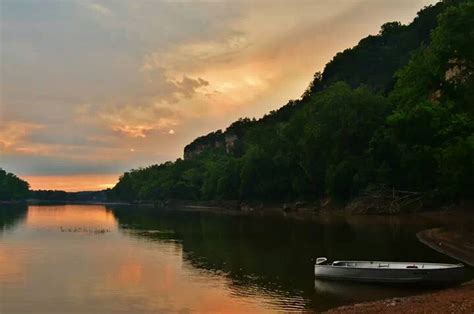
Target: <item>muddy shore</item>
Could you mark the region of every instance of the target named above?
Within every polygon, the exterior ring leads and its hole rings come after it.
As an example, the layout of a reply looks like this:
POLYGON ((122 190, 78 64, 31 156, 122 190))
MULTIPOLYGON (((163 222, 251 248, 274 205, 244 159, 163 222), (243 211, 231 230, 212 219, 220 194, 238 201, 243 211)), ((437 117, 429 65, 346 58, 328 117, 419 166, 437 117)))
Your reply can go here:
POLYGON ((474 232, 462 228, 456 229, 452 227, 447 228, 436 228, 422 231, 417 234, 417 238, 426 245, 439 252, 447 255, 462 262, 471 266, 474 266, 474 232))
POLYGON ((430 293, 408 297, 394 298, 339 307, 325 312, 331 314, 354 313, 444 313, 474 313, 474 280, 457 287, 430 293))

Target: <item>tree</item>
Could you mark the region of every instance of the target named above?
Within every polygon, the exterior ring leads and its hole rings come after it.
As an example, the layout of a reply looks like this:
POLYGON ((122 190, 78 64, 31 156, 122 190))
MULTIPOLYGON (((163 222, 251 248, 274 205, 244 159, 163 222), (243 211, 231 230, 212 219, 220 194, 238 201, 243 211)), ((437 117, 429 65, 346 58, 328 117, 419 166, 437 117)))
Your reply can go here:
POLYGON ((22 180, 15 175, 11 173, 7 173, 7 172, 0 168, 0 200, 8 201, 15 200, 19 200, 26 199, 29 194, 29 185, 26 181, 22 180))
POLYGON ((372 156, 378 165, 379 173, 384 172, 388 183, 400 188, 424 191, 435 191, 440 195, 455 197, 467 194, 463 186, 471 186, 465 176, 472 172, 472 158, 468 158, 474 129, 474 99, 472 90, 474 85, 474 53, 472 48, 474 23, 474 2, 467 2, 449 8, 439 18, 439 26, 433 31, 431 44, 417 52, 407 66, 398 72, 396 86, 390 96, 391 101, 397 106, 394 111, 387 119, 387 126, 381 129, 371 143, 372 156), (393 156, 384 156, 380 153, 385 150, 393 156))

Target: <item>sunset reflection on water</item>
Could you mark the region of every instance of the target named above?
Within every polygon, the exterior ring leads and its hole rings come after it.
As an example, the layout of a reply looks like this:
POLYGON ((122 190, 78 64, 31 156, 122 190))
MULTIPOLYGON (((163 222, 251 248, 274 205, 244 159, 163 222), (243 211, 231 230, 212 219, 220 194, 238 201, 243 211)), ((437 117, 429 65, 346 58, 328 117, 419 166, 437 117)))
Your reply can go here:
POLYGON ((57 205, 53 206, 29 206, 26 218, 10 232, 0 235, 0 312, 10 313, 19 312, 102 312, 172 312, 179 311, 232 313, 237 312, 273 312, 277 307, 271 296, 257 293, 243 294, 232 288, 228 278, 217 273, 192 266, 183 257, 182 245, 177 241, 150 241, 121 232, 113 213, 98 205, 57 205), (112 231, 102 234, 87 234, 75 232, 63 232, 61 228, 73 228, 107 229, 112 231))
POLYGON ((104 205, 55 205, 53 206, 29 206, 26 222, 27 226, 31 228, 64 227, 92 227, 113 228, 117 228, 117 222, 112 212, 105 210, 104 205))
POLYGON ((288 217, 229 215, 207 212, 160 209, 144 206, 62 205, 23 205, 18 208, 0 205, 0 313, 42 312, 47 313, 144 313, 180 312, 219 313, 260 313, 280 311, 322 311, 345 304, 413 294, 415 290, 351 285, 315 281, 313 273, 314 256, 325 256, 341 259, 413 260, 443 262, 453 262, 449 258, 425 246, 416 239, 416 232, 434 227, 435 222, 422 219, 401 220, 388 217, 321 217, 312 221, 293 220, 288 217))

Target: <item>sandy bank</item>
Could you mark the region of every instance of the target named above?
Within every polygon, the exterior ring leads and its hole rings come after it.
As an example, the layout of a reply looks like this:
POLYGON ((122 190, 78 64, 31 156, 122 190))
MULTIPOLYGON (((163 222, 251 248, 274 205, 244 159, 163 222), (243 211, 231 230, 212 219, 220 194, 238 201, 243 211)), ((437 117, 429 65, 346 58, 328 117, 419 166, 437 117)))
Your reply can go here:
POLYGON ((470 313, 474 313, 474 280, 457 287, 426 294, 414 296, 390 299, 344 306, 329 310, 327 313, 470 313))
POLYGON ((474 267, 474 232, 463 228, 435 228, 422 231, 417 234, 418 239, 423 243, 440 252, 463 262, 474 267))

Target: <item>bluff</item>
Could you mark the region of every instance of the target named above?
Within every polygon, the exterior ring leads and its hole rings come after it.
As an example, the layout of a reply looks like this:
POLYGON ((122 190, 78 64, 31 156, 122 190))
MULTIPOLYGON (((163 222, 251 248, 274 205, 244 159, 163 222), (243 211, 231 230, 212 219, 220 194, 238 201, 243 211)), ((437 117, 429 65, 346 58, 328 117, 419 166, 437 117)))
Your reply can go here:
POLYGON ((415 19, 408 25, 403 25, 399 22, 389 22, 383 25, 378 35, 371 35, 364 38, 354 47, 345 50, 336 54, 331 61, 327 63, 322 73, 317 71, 307 89, 300 99, 290 101, 278 110, 272 111, 259 120, 241 119, 235 122, 224 131, 218 130, 197 138, 192 142, 184 147, 183 159, 189 159, 209 150, 218 151, 222 147, 226 147, 221 152, 232 153, 233 149, 241 140, 246 131, 253 127, 257 128, 261 125, 278 123, 288 121, 294 111, 301 107, 313 95, 340 81, 344 81, 354 88, 365 86, 376 92, 388 93, 393 88, 395 81, 395 72, 407 64, 413 52, 423 46, 429 44, 431 31, 437 26, 437 17, 446 7, 457 1, 444 1, 419 11, 415 19))
POLYGON ((246 118, 236 121, 225 130, 218 130, 195 140, 185 147, 185 158, 124 173, 117 184, 108 194, 109 198, 123 200, 156 200, 177 199, 200 200, 267 200, 271 201, 335 199, 343 202, 378 191, 408 191, 422 202, 427 198, 442 202, 450 202, 472 197, 474 172, 474 58, 472 46, 474 39, 474 2, 461 0, 440 2, 422 9, 412 23, 406 26, 394 21, 384 24, 378 34, 365 37, 354 47, 337 54, 325 67, 322 73, 317 72, 302 96, 257 120, 246 118))

